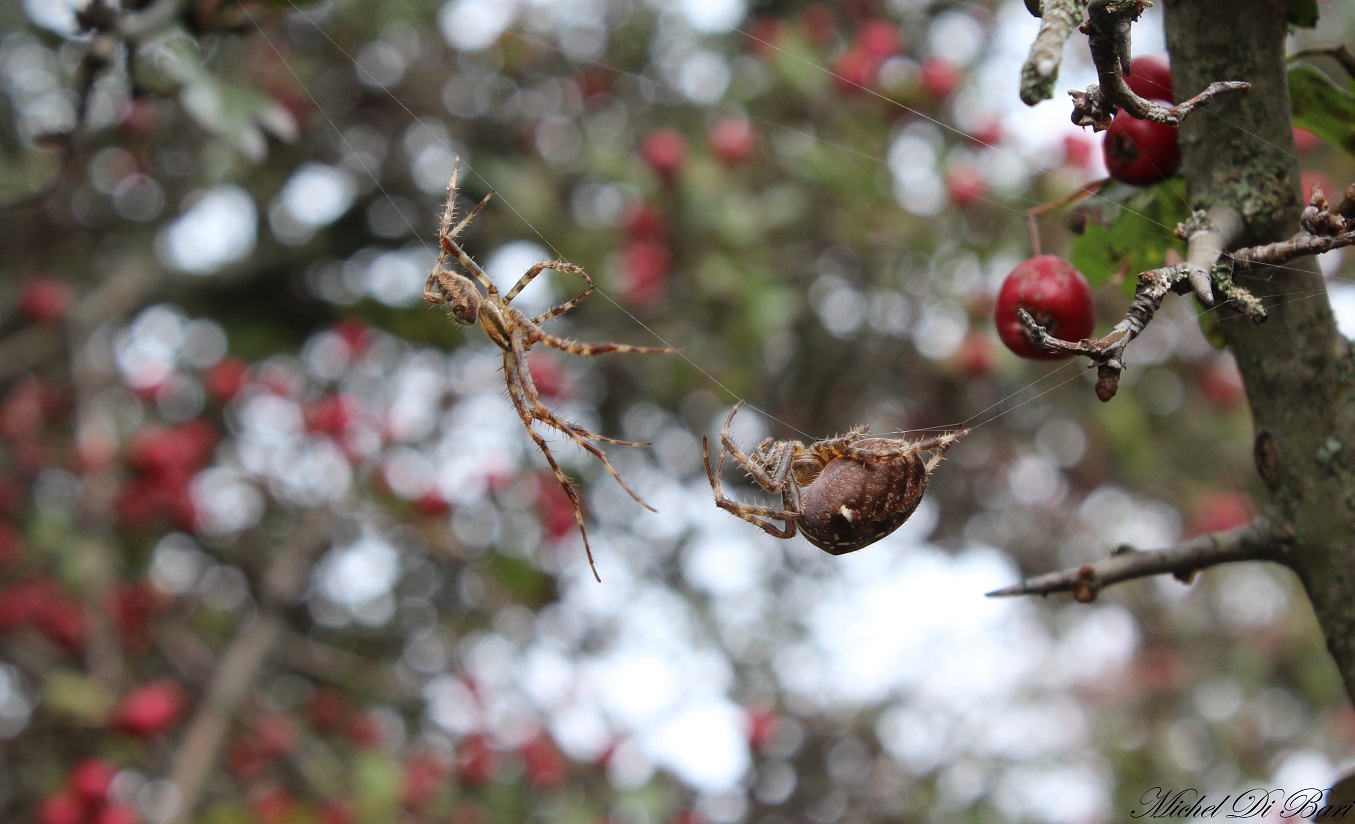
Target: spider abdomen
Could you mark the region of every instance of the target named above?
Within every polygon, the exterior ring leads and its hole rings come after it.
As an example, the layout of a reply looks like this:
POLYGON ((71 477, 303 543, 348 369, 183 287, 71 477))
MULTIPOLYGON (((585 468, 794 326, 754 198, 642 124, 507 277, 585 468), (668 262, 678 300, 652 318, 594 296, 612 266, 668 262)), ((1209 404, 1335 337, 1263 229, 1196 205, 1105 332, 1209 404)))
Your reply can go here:
MULTIPOLYGON (((839 555, 859 550, 892 533, 910 517, 922 499, 928 475, 926 464, 918 453, 909 453, 878 461, 866 462, 845 457, 834 458, 826 465, 815 480, 801 491, 802 514, 797 522, 800 531, 811 543, 830 554, 839 555)), ((860 441, 856 446, 863 448, 895 446, 894 440, 872 438, 860 441)))

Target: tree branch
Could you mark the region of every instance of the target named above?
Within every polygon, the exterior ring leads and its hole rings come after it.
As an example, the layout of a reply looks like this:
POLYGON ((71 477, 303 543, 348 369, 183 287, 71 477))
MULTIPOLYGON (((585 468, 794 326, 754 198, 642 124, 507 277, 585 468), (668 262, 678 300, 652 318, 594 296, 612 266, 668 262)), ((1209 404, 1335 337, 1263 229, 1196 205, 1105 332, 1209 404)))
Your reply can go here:
POLYGON ((1021 72, 1020 99, 1030 107, 1052 97, 1062 58, 1063 45, 1074 29, 1081 23, 1088 0, 1046 0, 1041 4, 1040 15, 1043 21, 1021 72))
POLYGON ((1098 83, 1090 86, 1084 91, 1069 91, 1074 103, 1071 119, 1077 125, 1100 131, 1107 128, 1119 109, 1136 118, 1177 126, 1192 112, 1224 92, 1249 90, 1252 84, 1241 81, 1220 81, 1209 84, 1202 92, 1177 105, 1166 105, 1139 97, 1123 79, 1131 64, 1131 47, 1130 28, 1149 4, 1144 0, 1092 0, 1087 7, 1088 21, 1081 29, 1087 34, 1090 52, 1098 73, 1098 83))
POLYGON ((1231 530, 1204 535, 1165 549, 1144 551, 1127 544, 1117 547, 1109 558, 1095 563, 1030 578, 1017 584, 987 593, 987 597, 1006 597, 1022 595, 1047 595, 1058 592, 1070 592, 1079 603, 1091 603, 1102 589, 1121 582, 1168 573, 1187 584, 1198 571, 1220 564, 1254 560, 1278 561, 1282 555, 1281 543, 1263 522, 1259 520, 1231 530))
POLYGON ((1355 211, 1349 204, 1355 203, 1355 184, 1347 189, 1342 201, 1333 208, 1329 205, 1320 186, 1314 186, 1308 206, 1304 210, 1300 219, 1300 231, 1284 241, 1238 250, 1229 255, 1232 273, 1255 270, 1263 267, 1281 265, 1299 257, 1318 254, 1355 244, 1355 220, 1345 211, 1355 211))
POLYGON ((178 791, 177 805, 172 816, 166 819, 169 824, 179 824, 190 819, 208 775, 226 738, 230 723, 284 628, 282 610, 300 591, 315 558, 328 544, 332 516, 328 510, 315 510, 308 514, 295 529, 289 542, 276 557, 265 573, 259 613, 236 637, 221 655, 207 692, 190 722, 171 761, 169 776, 178 791))

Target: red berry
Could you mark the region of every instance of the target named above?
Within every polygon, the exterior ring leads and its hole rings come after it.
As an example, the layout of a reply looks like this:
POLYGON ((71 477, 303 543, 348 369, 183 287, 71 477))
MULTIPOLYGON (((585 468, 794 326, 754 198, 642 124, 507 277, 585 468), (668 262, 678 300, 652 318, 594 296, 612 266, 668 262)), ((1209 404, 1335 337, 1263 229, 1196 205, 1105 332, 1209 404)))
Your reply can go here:
POLYGON ((1291 130, 1296 149, 1301 154, 1307 154, 1315 151, 1319 149, 1324 145, 1324 141, 1312 132, 1302 128, 1296 127, 1291 130))
POLYGON ((1340 199, 1343 193, 1332 178, 1323 172, 1312 170, 1302 170, 1301 175, 1301 186, 1303 201, 1306 205, 1311 197, 1315 187, 1320 187, 1325 197, 1331 202, 1340 199))
POLYGON ((1226 530, 1245 525, 1253 519, 1253 509, 1250 497, 1244 493, 1232 491, 1214 491, 1204 495, 1196 502, 1187 520, 1186 537, 1192 537, 1226 530))
POLYGON ((112 803, 99 810, 90 821, 89 824, 141 824, 142 820, 140 812, 134 807, 121 803, 112 803))
POLYGON ((856 34, 856 42, 864 50, 878 58, 887 59, 901 53, 903 49, 903 40, 896 25, 889 20, 881 19, 871 19, 861 24, 856 34))
POLYGON ((378 717, 374 713, 366 712, 353 717, 350 721, 345 732, 348 739, 353 746, 362 749, 373 748, 381 744, 384 737, 384 728, 378 717))
POLYGON ((662 128, 652 131, 643 138, 638 149, 641 158, 665 184, 671 184, 675 182, 687 155, 687 140, 681 133, 671 128, 662 128))
POLYGON ((768 57, 776 52, 781 37, 782 23, 780 19, 768 16, 754 19, 748 29, 748 39, 745 47, 749 54, 761 58, 768 57))
POLYGON ((330 733, 340 731, 349 714, 349 706, 347 698, 341 693, 331 688, 320 687, 307 698, 304 708, 304 713, 309 723, 317 732, 330 733))
POLYGON ((861 46, 853 46, 838 57, 832 65, 832 73, 839 91, 848 95, 860 94, 867 90, 874 82, 882 60, 861 46))
POLYGON ((1202 396, 1211 404, 1220 408, 1229 408, 1234 407, 1246 400, 1246 391, 1239 372, 1235 364, 1227 360, 1218 360, 1205 367, 1199 376, 1199 385, 1202 396))
POLYGON ((725 117, 714 123, 708 131, 707 137, 713 153, 720 162, 727 165, 735 165, 747 161, 757 149, 757 134, 751 122, 741 117, 725 117))
POLYGON ((0 523, 0 567, 10 566, 20 557, 22 544, 22 537, 18 531, 10 525, 5 523, 0 523))
POLYGON ((1069 355, 1038 349, 1029 339, 1017 313, 1017 309, 1024 309, 1053 336, 1064 340, 1077 341, 1089 336, 1094 328, 1095 310, 1091 289, 1085 278, 1066 261, 1054 255, 1040 255, 1018 264, 1003 282, 996 301, 995 320, 999 337, 1008 348, 1019 356, 1034 359, 1063 359, 1069 355))
POLYGON ((498 767, 498 758, 483 736, 475 735, 465 739, 457 756, 457 772, 460 782, 464 785, 471 787, 482 785, 493 779, 498 767))
POLYGON ((316 817, 319 824, 356 824, 357 820, 356 814, 351 804, 341 799, 333 799, 322 802, 316 809, 316 817))
POLYGON ((987 335, 970 332, 962 341, 955 355, 955 363, 962 372, 971 377, 976 377, 988 374, 992 370, 994 363, 994 354, 990 339, 987 335))
POLYGON ((234 398, 244 386, 250 365, 242 359, 227 355, 203 373, 203 385, 209 397, 217 403, 224 403, 234 398))
POLYGON ((258 719, 254 724, 252 741, 262 755, 269 758, 280 758, 288 755, 296 749, 299 734, 296 724, 286 715, 270 714, 258 719))
POLYGON ((756 751, 761 751, 767 748, 776 738, 779 731, 780 723, 774 709, 767 707, 750 707, 748 711, 748 716, 746 722, 746 731, 750 747, 756 751))
POLYGON ((1130 72, 1123 77, 1131 90, 1140 97, 1152 101, 1174 101, 1170 62, 1165 54, 1136 56, 1131 62, 1130 72))
POLYGON ((292 820, 296 807, 296 802, 292 795, 285 789, 278 787, 268 789, 255 797, 250 804, 256 824, 283 824, 292 820))
POLYGON ((84 820, 84 808, 76 797, 67 793, 61 793, 44 798, 39 804, 36 819, 38 824, 81 824, 84 820))
POLYGON ((536 738, 523 745, 520 751, 523 760, 525 773, 528 783, 539 789, 552 789, 564 784, 568 774, 568 766, 563 756, 549 738, 543 735, 536 738))
POLYGON ((922 88, 927 97, 935 101, 941 101, 951 96, 959 86, 963 79, 963 71, 945 58, 932 56, 923 60, 921 65, 922 79, 922 88))
POLYGON ((63 320, 71 304, 71 292, 65 284, 52 277, 41 276, 29 278, 22 284, 19 303, 21 311, 29 320, 39 323, 56 324, 63 320))
POLYGON ((304 409, 305 423, 308 431, 333 437, 341 437, 351 422, 356 418, 356 403, 348 396, 340 393, 336 393, 324 397, 304 409))
POLYGON ((115 709, 109 725, 115 729, 136 737, 149 738, 165 732, 176 724, 187 703, 186 691, 178 682, 166 679, 149 683, 135 689, 123 697, 115 709))
POLYGON ((117 772, 116 768, 110 763, 102 759, 92 758, 80 761, 73 765, 67 776, 67 786, 71 793, 87 807, 97 806, 106 800, 109 788, 117 772))
POLYGON ((640 239, 651 239, 666 236, 670 230, 666 216, 658 207, 648 204, 641 204, 629 211, 625 219, 625 228, 627 233, 631 238, 640 239))
POLYGON ((1122 113, 1115 117, 1105 134, 1103 149, 1105 163, 1111 177, 1125 183, 1141 186, 1153 184, 1171 177, 1179 168, 1181 157, 1176 129, 1168 125, 1137 119, 1122 113))
POLYGON ((402 794, 402 802, 406 808, 417 811, 425 807, 445 782, 449 769, 446 760, 438 753, 426 751, 415 755, 405 766, 402 794))
POLYGON ((1085 169, 1091 162, 1094 149, 1094 140, 1089 136, 1078 132, 1065 135, 1063 140, 1064 164, 1077 169, 1085 169))
POLYGON ((626 303, 639 308, 654 308, 668 295, 668 279, 672 266, 672 256, 666 244, 660 241, 647 239, 638 239, 624 243, 619 250, 622 280, 621 290, 626 303))
POLYGON ((985 197, 988 187, 976 168, 967 164, 952 167, 946 174, 946 185, 952 203, 962 209, 966 208, 985 197))
POLYGON ((813 45, 821 47, 832 41, 836 32, 837 25, 834 13, 825 3, 814 3, 802 9, 799 15, 799 22, 804 30, 806 36, 813 45))

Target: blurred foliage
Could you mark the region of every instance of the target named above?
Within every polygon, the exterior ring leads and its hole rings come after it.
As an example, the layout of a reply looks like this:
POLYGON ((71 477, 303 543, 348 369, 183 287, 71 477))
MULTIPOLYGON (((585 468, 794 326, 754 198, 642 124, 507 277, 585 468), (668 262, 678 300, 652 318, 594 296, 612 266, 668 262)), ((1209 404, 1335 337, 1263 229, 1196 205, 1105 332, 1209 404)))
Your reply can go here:
MULTIPOLYGON (((1067 195, 1097 175, 1096 143, 1014 110, 1021 5, 759 2, 730 21, 700 22, 718 4, 153 1, 92 6, 112 16, 173 10, 161 25, 87 59, 113 30, 78 31, 64 2, 0 7, 0 271, 0 821, 40 820, 77 793, 74 764, 98 757, 117 777, 80 815, 126 801, 147 821, 175 820, 169 778, 206 763, 191 822, 379 822, 1118 821, 1154 785, 1219 792, 1328 778, 1355 740, 1355 722, 1295 580, 1269 567, 1222 568, 1190 586, 1148 581, 1111 589, 1098 604, 983 602, 988 579, 1085 563, 1124 541, 1154 546, 1249 519, 1253 476, 1245 396, 1233 362, 1204 339, 1199 308, 1174 298, 1132 348, 1119 397, 1101 406, 1081 365, 1018 362, 992 332, 992 294, 1033 245, 1071 258, 1095 284, 1102 329, 1119 319, 1136 272, 1163 264, 1186 204, 1180 185, 1119 189, 1043 214, 1031 239, 1025 210, 1067 195), (967 424, 975 429, 934 476, 924 507, 898 535, 848 559, 825 559, 801 540, 780 542, 712 507, 699 449, 737 397, 750 401, 737 438, 825 436, 864 422, 883 432, 967 424), (560 451, 581 489, 604 583, 592 584, 567 504, 505 398, 498 351, 477 327, 461 329, 420 298, 455 157, 466 159, 462 208, 496 192, 461 240, 506 288, 537 259, 564 258, 589 270, 600 289, 550 326, 565 337, 680 347, 681 356, 581 358, 534 351, 531 368, 547 405, 603 434, 654 443, 612 457, 657 514, 637 507, 582 453, 560 451), (193 750, 219 684, 242 670, 250 677, 211 748, 193 750), (270 620, 279 628, 252 670, 239 664, 270 620), (304 572, 292 592, 269 589, 289 562, 304 572), (306 556, 307 517, 325 523, 321 550, 306 556)), ((1339 146, 1340 90, 1294 69, 1301 124, 1339 146)), ((537 307, 576 294, 579 283, 545 274, 518 302, 537 307)), ((1353 177, 1349 157, 1315 146, 1300 160, 1343 181, 1353 177)), ((1069 75, 1087 66, 1070 44, 1069 75)))

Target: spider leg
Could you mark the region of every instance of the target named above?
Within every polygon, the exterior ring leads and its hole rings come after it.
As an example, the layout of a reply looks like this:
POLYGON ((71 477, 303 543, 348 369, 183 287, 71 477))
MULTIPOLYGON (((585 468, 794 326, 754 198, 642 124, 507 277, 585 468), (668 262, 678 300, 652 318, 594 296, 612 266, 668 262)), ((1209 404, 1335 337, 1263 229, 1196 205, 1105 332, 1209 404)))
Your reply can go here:
POLYGON ((532 416, 525 403, 526 390, 515 378, 515 374, 506 368, 508 394, 526 430, 548 462, 556 480, 570 501, 574 517, 583 541, 588 562, 596 580, 601 581, 592 553, 582 513, 582 502, 578 492, 571 480, 565 474, 550 451, 548 443, 532 426, 532 416))
POLYGON ((783 491, 783 509, 745 503, 729 497, 724 493, 720 476, 726 451, 722 449, 715 468, 710 464, 708 439, 703 437, 703 462, 718 507, 762 529, 769 534, 781 538, 792 538, 796 533, 796 520, 799 516, 798 505, 798 488, 783 491), (777 520, 784 522, 780 527, 771 522, 777 520))
POLYGON ((674 354, 680 350, 664 347, 646 347, 608 342, 581 342, 551 335, 535 327, 531 335, 535 342, 540 342, 558 350, 581 356, 592 356, 609 353, 674 354))
MULTIPOLYGON (((443 249, 443 255, 452 255, 486 290, 491 297, 496 298, 499 294, 498 289, 487 274, 464 250, 453 237, 445 234, 440 236, 440 243, 443 249)), ((483 204, 483 200, 466 219, 467 220, 476 213, 483 204)))
MULTIPOLYGON (((542 404, 526 365, 526 348, 523 344, 520 328, 510 336, 510 349, 505 351, 504 362, 504 373, 515 375, 512 379, 522 390, 525 399, 531 403, 531 408, 526 410, 530 417, 565 434, 583 449, 596 458, 616 481, 635 501, 651 511, 656 511, 635 493, 622 479, 603 449, 594 444, 594 440, 611 443, 617 441, 598 436, 576 425, 562 420, 542 404)), ((618 442, 625 445, 632 445, 632 442, 618 442)))
POLYGON ((796 486, 791 476, 794 453, 794 444, 784 444, 774 448, 776 458, 774 468, 769 472, 767 468, 754 461, 740 449, 733 439, 731 429, 733 417, 742 405, 744 401, 738 401, 727 416, 721 431, 721 463, 725 453, 730 454, 758 485, 769 492, 784 492, 787 485, 796 486))

